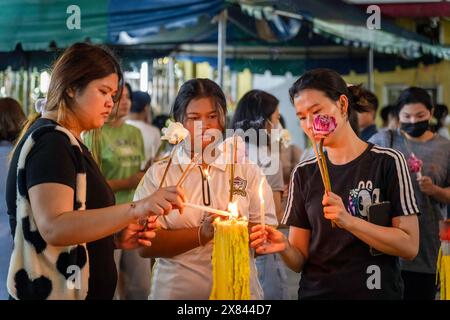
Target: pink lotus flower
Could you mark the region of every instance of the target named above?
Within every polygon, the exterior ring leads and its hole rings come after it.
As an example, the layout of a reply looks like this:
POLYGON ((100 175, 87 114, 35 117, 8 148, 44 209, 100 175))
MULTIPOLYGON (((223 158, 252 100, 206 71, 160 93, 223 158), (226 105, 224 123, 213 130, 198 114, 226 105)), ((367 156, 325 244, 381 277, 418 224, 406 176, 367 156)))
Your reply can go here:
POLYGON ((337 124, 335 118, 331 116, 318 114, 320 115, 314 115, 313 130, 314 136, 317 138, 324 138, 334 131, 336 128, 337 124))
POLYGON ((407 161, 408 166, 411 173, 419 173, 421 170, 423 165, 423 161, 417 158, 414 153, 413 154, 412 152, 407 161))

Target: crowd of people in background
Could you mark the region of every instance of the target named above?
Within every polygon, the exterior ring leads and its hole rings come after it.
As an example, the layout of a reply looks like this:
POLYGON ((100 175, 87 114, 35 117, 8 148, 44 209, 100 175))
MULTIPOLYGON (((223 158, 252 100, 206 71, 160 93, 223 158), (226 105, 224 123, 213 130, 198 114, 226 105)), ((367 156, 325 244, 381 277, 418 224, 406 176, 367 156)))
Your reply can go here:
MULTIPOLYGON (((202 162, 197 170, 187 178, 184 189, 174 186, 180 174, 177 164, 171 166, 163 187, 159 185, 171 146, 160 138, 169 118, 179 122, 193 134, 195 121, 201 121, 206 129, 264 130, 269 138, 274 129, 286 128, 278 99, 266 91, 252 90, 244 94, 237 104, 231 121, 227 121, 229 107, 222 89, 210 79, 192 79, 181 85, 170 115, 154 115, 150 94, 134 90, 123 78, 121 67, 113 53, 103 47, 79 43, 68 48, 54 64, 46 104, 27 120, 21 105, 12 98, 0 98, 0 299, 208 299, 211 286, 212 217, 194 209, 182 208, 186 195, 191 202, 205 205, 204 174, 205 169, 209 170, 207 193, 214 195, 208 205, 225 206, 227 180, 222 167, 216 162, 202 162), (71 252, 73 262, 80 267, 86 290, 76 294, 64 287, 68 273, 58 263, 67 252, 71 252), (179 215, 184 209, 190 215, 179 215)), ((435 103, 427 91, 418 87, 410 87, 402 91, 395 104, 380 108, 376 95, 360 86, 347 84, 339 74, 326 68, 305 72, 288 91, 304 135, 310 136, 313 116, 320 113, 331 115, 337 120, 337 129, 324 143, 333 190, 325 195, 313 149, 279 143, 278 171, 266 173, 272 159, 250 159, 254 165, 237 167, 249 188, 258 189, 260 177, 265 176, 266 228, 259 226, 259 210, 250 206, 258 195, 256 191, 241 199, 251 226, 251 246, 258 255, 251 262, 251 294, 254 299, 289 299, 286 267, 302 274, 297 297, 304 299, 390 299, 433 300, 436 296, 436 263, 439 246, 439 221, 449 218, 450 188, 450 147, 447 106, 435 103), (367 204, 362 200, 363 192, 369 194, 371 204, 386 201, 391 205, 390 226, 383 228, 367 221, 367 204), (363 277, 368 264, 382 265, 382 290, 368 291, 363 277), (418 157, 423 164, 420 174, 408 172, 407 160, 418 157), (370 246, 384 254, 371 255, 370 246), (338 226, 331 227, 330 219, 338 226)), ((272 148, 258 140, 256 144, 246 142, 246 150, 272 148)), ((212 142, 204 136, 200 153, 212 142)), ((192 158, 194 154, 177 153, 176 157, 192 158)))

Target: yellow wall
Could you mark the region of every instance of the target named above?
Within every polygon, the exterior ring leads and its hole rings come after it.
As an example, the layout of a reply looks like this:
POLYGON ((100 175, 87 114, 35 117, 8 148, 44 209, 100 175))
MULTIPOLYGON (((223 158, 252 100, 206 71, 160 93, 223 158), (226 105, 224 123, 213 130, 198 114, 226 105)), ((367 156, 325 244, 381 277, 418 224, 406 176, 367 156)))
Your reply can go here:
POLYGON ((194 77, 197 78, 210 78, 211 72, 212 74, 212 69, 210 65, 206 62, 202 62, 204 63, 199 63, 195 64, 195 73, 194 77))
POLYGON ((247 92, 253 89, 252 84, 252 73, 247 69, 246 68, 243 72, 239 72, 238 75, 237 96, 237 101, 239 101, 242 96, 247 92))
MULTIPOLYGON (((416 68, 408 69, 404 69, 398 68, 394 71, 390 72, 378 72, 376 69, 374 73, 375 93, 379 99, 381 107, 388 102, 384 100, 384 93, 383 91, 386 85, 397 85, 395 84, 411 86, 441 86, 442 98, 442 102, 450 106, 450 61, 443 61, 437 64, 426 66, 420 65, 416 68)), ((344 77, 347 82, 356 84, 361 83, 367 83, 367 75, 350 73, 344 77)))
POLYGON ((186 80, 189 80, 194 78, 195 76, 195 65, 192 61, 186 60, 187 61, 183 61, 183 69, 185 73, 185 76, 186 80))
POLYGON ((395 23, 399 26, 403 28, 412 32, 415 32, 416 28, 415 21, 411 19, 401 18, 395 20, 395 23))
POLYGON ((441 20, 441 40, 442 44, 449 45, 450 45, 450 21, 448 20, 441 20))
MULTIPOLYGON (((450 61, 443 61, 437 64, 428 66, 419 65, 417 68, 405 69, 398 68, 394 71, 390 72, 379 72, 375 70, 374 75, 375 89, 375 93, 379 99, 380 105, 383 106, 387 104, 385 100, 384 89, 386 85, 395 85, 395 84, 411 86, 427 86, 440 87, 441 91, 441 101, 438 101, 450 106, 450 61)), ((444 45, 450 45, 450 21, 441 20, 441 38, 444 45)), ((367 83, 367 74, 359 74, 351 73, 348 75, 344 76, 345 80, 350 83, 367 83)), ((398 19, 396 23, 407 29, 413 29, 414 25, 414 20, 408 19, 398 19)))

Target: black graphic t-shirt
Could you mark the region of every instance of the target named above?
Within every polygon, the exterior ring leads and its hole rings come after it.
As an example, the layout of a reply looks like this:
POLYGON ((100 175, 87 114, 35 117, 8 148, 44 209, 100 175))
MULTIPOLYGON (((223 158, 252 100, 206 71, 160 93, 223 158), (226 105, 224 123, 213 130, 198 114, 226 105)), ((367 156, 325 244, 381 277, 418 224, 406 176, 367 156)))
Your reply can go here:
MULTIPOLYGON (((401 299, 403 288, 398 257, 387 255, 372 256, 368 245, 344 229, 332 228, 330 220, 324 218, 322 202, 324 190, 316 160, 312 158, 299 163, 291 176, 288 202, 283 222, 288 225, 310 230, 309 256, 302 272, 299 291, 299 299, 401 299)), ((392 149, 379 147, 369 143, 367 149, 358 157, 345 165, 334 165, 327 159, 332 191, 341 197, 348 212, 354 216, 367 220, 368 207, 372 204, 387 201, 391 203, 391 217, 415 214, 419 213, 405 159, 402 154, 392 149)))

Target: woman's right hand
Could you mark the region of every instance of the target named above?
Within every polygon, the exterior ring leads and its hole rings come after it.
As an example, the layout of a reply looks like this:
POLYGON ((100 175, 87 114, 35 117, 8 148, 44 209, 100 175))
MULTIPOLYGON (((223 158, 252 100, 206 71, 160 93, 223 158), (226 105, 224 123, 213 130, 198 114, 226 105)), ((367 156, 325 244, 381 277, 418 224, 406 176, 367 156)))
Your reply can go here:
POLYGON ((154 215, 163 215, 168 214, 171 210, 178 209, 182 214, 185 199, 184 192, 182 188, 174 186, 165 188, 161 188, 157 190, 151 195, 138 201, 134 202, 134 207, 132 211, 132 215, 134 219, 138 221, 147 219, 146 217, 154 215))
POLYGON ((256 225, 252 227, 252 231, 250 235, 249 234, 251 247, 255 249, 258 254, 266 254, 280 252, 284 251, 288 245, 288 241, 283 233, 269 226, 256 225))

